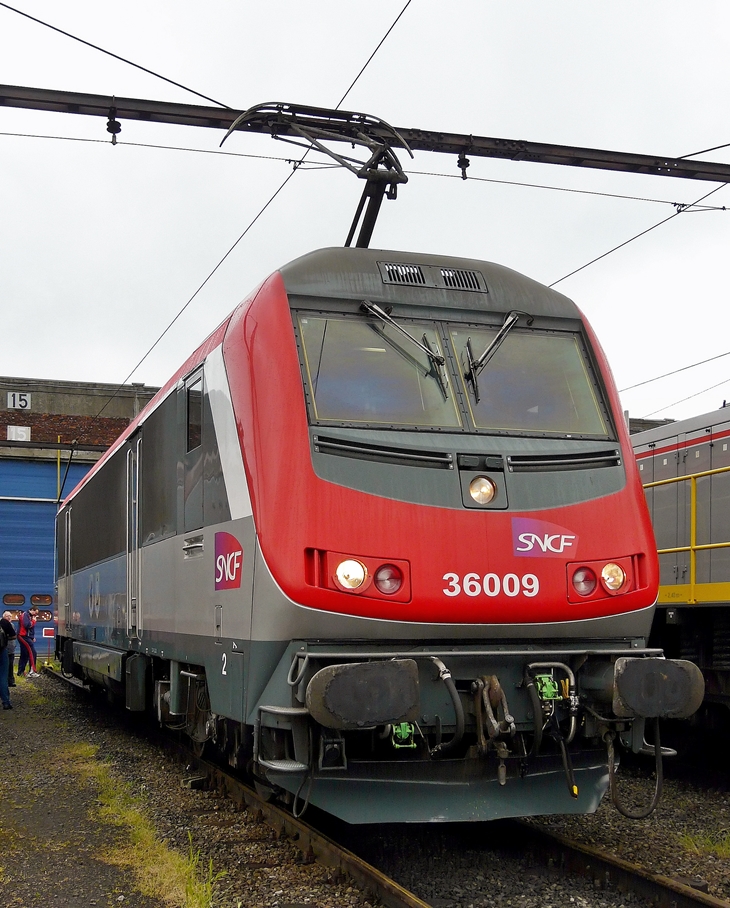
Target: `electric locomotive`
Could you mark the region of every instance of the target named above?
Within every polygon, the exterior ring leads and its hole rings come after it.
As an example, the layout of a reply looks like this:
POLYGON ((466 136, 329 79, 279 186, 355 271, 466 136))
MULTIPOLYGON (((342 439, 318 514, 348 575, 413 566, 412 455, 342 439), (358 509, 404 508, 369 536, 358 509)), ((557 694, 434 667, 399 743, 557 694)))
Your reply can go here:
POLYGON ((57 521, 59 653, 64 670, 121 696, 130 710, 154 710, 161 723, 180 729, 301 810, 308 802, 350 822, 484 820, 508 816, 594 811, 606 790, 610 747, 644 748, 647 719, 689 716, 702 700, 702 680, 695 666, 646 647, 658 586, 657 559, 647 507, 609 368, 591 328, 569 298, 491 262, 344 247, 312 252, 275 272, 197 349, 63 504, 57 521))

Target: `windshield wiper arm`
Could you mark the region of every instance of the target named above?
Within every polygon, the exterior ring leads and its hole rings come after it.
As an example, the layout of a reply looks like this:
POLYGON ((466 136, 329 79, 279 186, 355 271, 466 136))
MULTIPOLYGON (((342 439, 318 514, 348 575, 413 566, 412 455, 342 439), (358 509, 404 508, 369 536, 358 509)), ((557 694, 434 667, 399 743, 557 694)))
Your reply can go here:
POLYGON ((468 369, 464 374, 464 378, 472 383, 476 403, 480 402, 480 397, 478 385, 478 376, 500 347, 509 332, 514 326, 522 315, 526 316, 528 326, 533 323, 534 317, 519 310, 511 310, 507 314, 501 327, 496 335, 478 359, 474 360, 471 344, 471 338, 467 339, 466 348, 468 369))
POLYGON ((431 349, 431 345, 425 332, 422 339, 423 344, 426 348, 431 360, 432 364, 431 368, 427 374, 433 376, 437 382, 441 391, 444 401, 448 400, 447 381, 443 370, 444 358, 431 349))
POLYGON ((378 305, 365 300, 361 303, 360 310, 373 316, 394 328, 407 338, 427 355, 432 362, 439 366, 444 366, 445 362, 445 358, 431 349, 429 345, 421 343, 392 318, 389 313, 378 305))
MULTIPOLYGON (((432 375, 438 384, 444 400, 448 400, 447 381, 443 371, 445 364, 445 357, 437 353, 432 348, 424 331, 423 339, 421 343, 393 319, 388 311, 376 304, 366 300, 361 303, 360 310, 375 317, 384 323, 391 326, 427 355, 432 365, 426 375, 432 375)), ((387 340, 386 335, 381 335, 387 340)))

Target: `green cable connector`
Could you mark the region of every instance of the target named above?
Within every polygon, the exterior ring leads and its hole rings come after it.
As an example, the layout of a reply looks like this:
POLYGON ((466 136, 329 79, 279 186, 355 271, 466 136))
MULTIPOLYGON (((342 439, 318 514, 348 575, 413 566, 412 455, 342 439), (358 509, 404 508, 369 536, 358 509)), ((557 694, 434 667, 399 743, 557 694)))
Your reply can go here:
POLYGON ((559 700, 564 698, 559 684, 552 675, 536 675, 534 680, 540 699, 546 701, 559 700))
POLYGON ((395 749, 410 748, 416 748, 416 743, 414 739, 415 729, 414 725, 407 722, 392 725, 391 738, 392 745, 395 749))

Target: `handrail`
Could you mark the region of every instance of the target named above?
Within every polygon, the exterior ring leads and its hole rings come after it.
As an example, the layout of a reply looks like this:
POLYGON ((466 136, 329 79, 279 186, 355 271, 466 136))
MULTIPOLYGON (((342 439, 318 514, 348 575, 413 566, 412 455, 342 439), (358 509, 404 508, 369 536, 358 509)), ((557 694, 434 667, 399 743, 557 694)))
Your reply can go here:
POLYGON ((698 552, 726 548, 730 548, 730 541, 704 544, 697 544, 697 480, 719 474, 730 472, 730 466, 713 469, 651 482, 642 485, 645 490, 661 486, 682 482, 690 481, 690 545, 656 550, 659 555, 689 552, 690 558, 690 576, 689 580, 690 594, 688 604, 697 604, 698 600, 696 594, 696 561, 698 552))

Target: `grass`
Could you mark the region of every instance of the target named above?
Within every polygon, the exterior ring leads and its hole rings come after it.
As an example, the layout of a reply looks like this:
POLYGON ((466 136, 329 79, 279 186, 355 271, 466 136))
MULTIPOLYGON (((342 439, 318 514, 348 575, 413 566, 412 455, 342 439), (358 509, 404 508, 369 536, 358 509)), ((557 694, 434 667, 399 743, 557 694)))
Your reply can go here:
POLYGON ((176 908, 211 908, 216 883, 223 874, 214 872, 212 861, 205 867, 198 851, 194 850, 190 833, 188 856, 184 857, 159 840, 157 833, 143 813, 143 801, 132 794, 129 786, 115 778, 108 765, 96 759, 97 747, 82 743, 64 749, 59 756, 70 769, 94 783, 98 790, 99 816, 102 821, 124 829, 129 841, 109 848, 104 856, 105 860, 113 865, 130 869, 134 874, 139 890, 145 895, 159 899, 176 908))
POLYGON ((714 854, 721 858, 726 859, 730 856, 730 833, 724 832, 710 833, 699 835, 685 834, 680 837, 680 842, 687 851, 697 854, 714 854))

